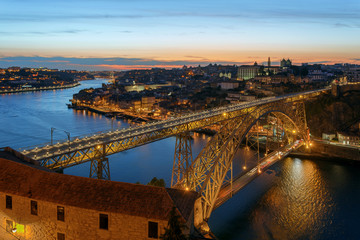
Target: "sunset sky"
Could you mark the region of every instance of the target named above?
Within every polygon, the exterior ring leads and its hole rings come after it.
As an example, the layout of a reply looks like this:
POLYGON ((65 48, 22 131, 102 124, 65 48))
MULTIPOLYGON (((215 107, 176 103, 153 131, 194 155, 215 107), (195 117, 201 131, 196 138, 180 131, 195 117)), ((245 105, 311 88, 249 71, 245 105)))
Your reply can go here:
POLYGON ((269 55, 275 64, 283 58, 291 58, 296 65, 305 62, 314 63, 318 62, 328 64, 341 62, 360 63, 360 0, 305 0, 301 1, 287 0, 270 1, 266 0, 184 0, 180 1, 164 0, 60 0, 47 1, 39 0, 2 0, 0 10, 0 67, 18 66, 59 68, 63 69, 108 70, 118 70, 158 66, 176 67, 183 65, 205 65, 209 63, 246 64, 256 61, 263 63, 269 55))

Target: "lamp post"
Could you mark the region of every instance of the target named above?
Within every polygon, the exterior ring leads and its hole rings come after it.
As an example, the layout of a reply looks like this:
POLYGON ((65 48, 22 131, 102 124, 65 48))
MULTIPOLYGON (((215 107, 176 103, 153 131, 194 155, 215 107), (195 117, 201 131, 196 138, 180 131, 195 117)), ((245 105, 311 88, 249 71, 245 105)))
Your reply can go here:
POLYGON ((70 149, 70 132, 64 131, 66 134, 68 138, 68 139, 69 151, 70 149))
POLYGON ((113 131, 113 125, 114 117, 112 117, 111 120, 111 131, 113 131))
POLYGON ((56 128, 51 127, 51 145, 53 145, 53 133, 56 128))

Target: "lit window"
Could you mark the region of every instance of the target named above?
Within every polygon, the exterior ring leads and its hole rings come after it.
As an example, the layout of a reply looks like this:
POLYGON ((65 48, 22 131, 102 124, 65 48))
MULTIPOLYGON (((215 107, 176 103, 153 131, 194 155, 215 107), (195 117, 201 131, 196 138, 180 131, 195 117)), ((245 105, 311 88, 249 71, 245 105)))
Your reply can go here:
POLYGON ((66 220, 65 219, 65 216, 64 207, 58 206, 57 209, 57 220, 62 221, 66 220))
POLYGON ((6 208, 8 209, 12 209, 12 197, 7 195, 6 196, 6 208))
POLYGON ((57 240, 65 240, 65 234, 63 233, 57 233, 57 240))
POLYGON ((148 237, 151 238, 158 238, 158 224, 157 222, 153 222, 149 221, 148 224, 148 237))
POLYGON ((34 215, 38 215, 38 208, 37 201, 35 201, 31 200, 31 214, 34 215))
POLYGON ((15 223, 16 233, 22 233, 20 234, 24 233, 25 229, 25 226, 22 224, 15 223))
POLYGON ((106 214, 100 214, 99 221, 99 225, 100 229, 103 229, 108 230, 108 215, 106 214))

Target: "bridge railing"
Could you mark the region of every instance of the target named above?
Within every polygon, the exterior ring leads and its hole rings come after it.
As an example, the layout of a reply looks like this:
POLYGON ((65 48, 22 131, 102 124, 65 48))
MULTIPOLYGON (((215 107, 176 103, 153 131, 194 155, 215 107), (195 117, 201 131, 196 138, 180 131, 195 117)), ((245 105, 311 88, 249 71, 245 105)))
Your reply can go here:
MULTIPOLYGON (((69 140, 72 142, 78 139, 90 138, 95 136, 99 137, 119 133, 123 133, 135 131, 136 135, 136 130, 151 131, 145 128, 153 126, 157 129, 169 128, 174 126, 188 122, 200 120, 209 117, 217 116, 226 112, 230 112, 240 110, 244 108, 252 107, 257 106, 259 102, 264 104, 288 98, 292 96, 296 97, 300 95, 305 95, 327 90, 328 88, 315 90, 299 93, 293 93, 285 95, 280 96, 276 96, 258 99, 250 102, 245 102, 237 103, 210 109, 206 110, 201 110, 194 112, 183 114, 181 116, 164 120, 161 120, 149 122, 145 125, 135 126, 131 126, 127 128, 116 129, 110 130, 101 131, 94 133, 81 135, 73 137, 69 140)), ((35 145, 21 148, 19 148, 19 151, 28 150, 32 149, 45 147, 51 145, 51 142, 44 143, 35 145)), ((56 140, 56 144, 64 144, 68 141, 67 137, 66 139, 56 140)))

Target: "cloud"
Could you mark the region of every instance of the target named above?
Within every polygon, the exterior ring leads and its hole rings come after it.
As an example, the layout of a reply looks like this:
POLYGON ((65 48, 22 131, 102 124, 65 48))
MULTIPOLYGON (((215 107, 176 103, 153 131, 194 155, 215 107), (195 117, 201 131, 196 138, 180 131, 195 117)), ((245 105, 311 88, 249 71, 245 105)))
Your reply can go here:
POLYGON ((307 62, 310 64, 321 64, 332 63, 332 61, 316 61, 312 62, 307 62))
POLYGON ((69 30, 51 31, 20 31, 16 32, 12 31, 0 31, 0 34, 3 35, 50 35, 67 34, 75 34, 83 32, 85 32, 85 30, 71 29, 69 30))
POLYGON ((123 31, 118 31, 116 32, 123 33, 133 33, 134 31, 125 30, 123 31))
POLYGON ((184 65, 109 65, 105 64, 93 65, 71 64, 68 65, 70 65, 78 67, 87 68, 87 69, 91 68, 99 70, 118 70, 122 71, 126 70, 139 69, 144 70, 154 68, 164 68, 168 69, 175 68, 180 68, 184 65))
POLYGON ((38 22, 49 21, 80 20, 86 20, 86 19, 90 20, 113 19, 137 19, 155 17, 155 16, 148 15, 130 14, 112 14, 114 15, 106 14, 84 14, 78 13, 80 14, 74 15, 61 14, 55 15, 38 14, 36 15, 8 15, 2 14, 4 15, 0 16, 0 21, 17 22, 38 22))
MULTIPOLYGON (((200 65, 204 66, 213 63, 228 65, 252 65, 256 59, 250 60, 248 62, 244 56, 245 61, 223 61, 219 60, 213 61, 197 56, 189 56, 189 55, 184 58, 188 60, 166 61, 143 58, 127 58, 123 57, 113 58, 86 58, 64 57, 38 57, 40 56, 28 57, 21 56, 15 57, 0 57, 0 68, 5 68, 13 66, 28 67, 44 67, 60 69, 93 70, 122 70, 139 69, 162 68, 178 68, 184 65, 191 66, 196 66, 200 65)), ((324 59, 323 61, 315 59, 312 61, 298 59, 293 61, 297 63, 306 62, 310 64, 332 64, 341 60, 324 59)), ((360 58, 348 59, 348 62, 359 62, 360 58)), ((279 65, 278 61, 272 61, 272 65, 279 65)), ((267 65, 267 62, 263 62, 264 65, 267 65)), ((261 64, 261 61, 257 62, 261 64)))
MULTIPOLYGON (((191 60, 164 61, 144 58, 76 58, 54 57, 27 57, 20 56, 16 57, 0 57, 0 67, 8 67, 16 65, 22 67, 43 67, 63 69, 92 70, 118 70, 141 69, 147 69, 156 67, 161 68, 178 68, 184 65, 192 66, 205 65, 216 62, 200 57, 190 58, 192 56, 186 56, 191 60)), ((249 64, 249 62, 239 62, 219 61, 215 61, 219 64, 227 64, 231 65, 238 64, 249 64)))
POLYGON ((340 23, 336 23, 335 22, 334 27, 339 28, 360 28, 360 24, 352 24, 340 23))
POLYGON ((91 13, 77 12, 77 14, 66 14, 65 12, 60 14, 48 14, 43 12, 36 14, 4 14, 0 15, 0 21, 42 22, 43 21, 74 20, 84 20, 89 19, 89 20, 138 19, 161 18, 196 18, 243 19, 249 19, 254 20, 263 19, 267 20, 272 19, 321 19, 360 20, 360 15, 355 11, 344 12, 335 10, 325 12, 323 9, 318 10, 314 9, 296 9, 292 7, 277 9, 272 7, 268 9, 264 8, 250 9, 245 9, 236 13, 234 13, 231 9, 222 11, 213 11, 215 10, 206 11, 178 10, 166 9, 157 11, 155 10, 142 10, 140 14, 138 12, 132 11, 135 13, 118 13, 114 12, 110 13, 91 13))

